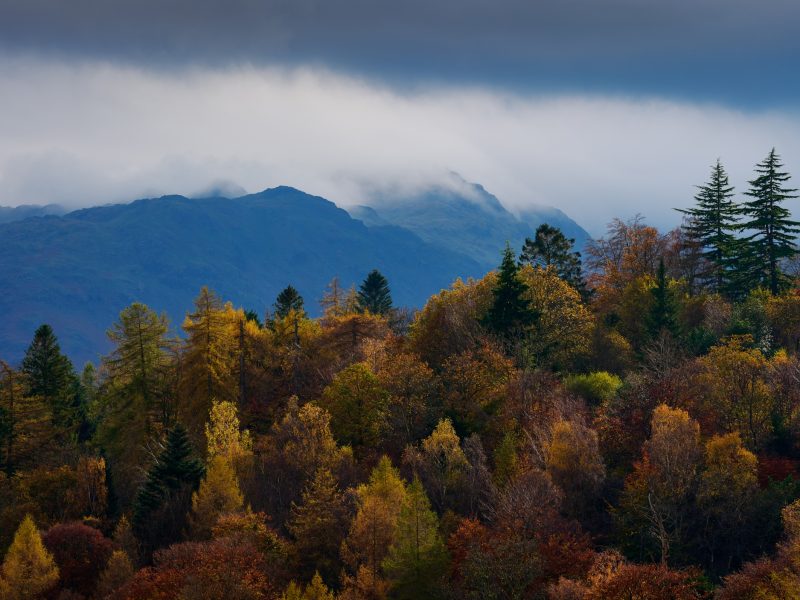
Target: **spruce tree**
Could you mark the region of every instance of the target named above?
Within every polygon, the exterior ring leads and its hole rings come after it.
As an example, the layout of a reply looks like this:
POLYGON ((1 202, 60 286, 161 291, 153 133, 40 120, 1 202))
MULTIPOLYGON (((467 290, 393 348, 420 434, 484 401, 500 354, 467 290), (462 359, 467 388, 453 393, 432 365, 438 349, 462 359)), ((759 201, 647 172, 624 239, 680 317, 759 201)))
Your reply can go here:
POLYGON ((146 480, 138 492, 134 507, 133 525, 138 538, 144 544, 146 553, 162 545, 177 541, 185 528, 192 495, 196 491, 205 472, 202 462, 194 456, 187 431, 182 424, 178 423, 167 434, 166 445, 148 471, 146 480))
POLYGON ((529 287, 521 280, 513 251, 507 243, 499 270, 496 284, 492 290, 493 302, 483 320, 484 324, 488 329, 501 336, 507 337, 519 332, 535 320, 535 315, 526 296, 529 287))
POLYGON ((790 175, 782 170, 783 166, 779 156, 773 148, 765 160, 756 166, 757 177, 749 182, 750 188, 746 193, 752 200, 745 202, 742 210, 746 220, 740 225, 741 229, 753 231, 750 235, 745 237, 744 254, 741 258, 741 281, 751 289, 760 286, 767 288, 772 294, 776 294, 790 285, 790 280, 781 270, 781 262, 796 254, 795 242, 796 234, 800 232, 800 222, 790 220, 790 211, 782 205, 786 200, 797 198, 792 192, 798 191, 784 186, 785 182, 790 179, 790 175))
POLYGON ((678 334, 677 310, 675 304, 674 299, 669 289, 663 257, 659 263, 656 279, 656 285, 651 291, 653 302, 650 312, 648 322, 648 329, 651 337, 655 338, 665 331, 674 336, 678 334))
POLYGON ((72 363, 61 351, 56 337, 50 325, 44 324, 38 328, 22 362, 22 371, 26 376, 28 386, 27 395, 42 398, 50 408, 54 426, 62 433, 68 437, 76 436, 80 439, 85 439, 87 426, 85 399, 80 388, 80 381, 74 371, 72 363))
POLYGON ((558 276, 581 292, 584 288, 581 264, 581 254, 572 250, 575 240, 566 238, 560 229, 544 223, 537 228, 534 239, 526 238, 519 260, 520 264, 529 264, 545 268, 553 267, 558 276))
POLYGON ((298 313, 303 313, 304 300, 297 290, 293 286, 289 285, 278 295, 273 306, 275 318, 285 318, 293 310, 298 313))
POLYGON ((737 229, 737 217, 740 211, 736 204, 731 200, 735 188, 729 184, 727 173, 719 160, 712 168, 710 180, 703 185, 697 186, 699 190, 695 197, 696 206, 680 212, 688 216, 688 223, 683 227, 688 238, 696 242, 702 249, 702 257, 708 265, 700 275, 707 282, 718 292, 727 290, 730 280, 730 273, 738 245, 734 234, 737 229))
POLYGON ((360 311, 378 315, 385 315, 392 309, 392 301, 387 279, 376 269, 369 273, 361 285, 357 294, 357 301, 360 311))

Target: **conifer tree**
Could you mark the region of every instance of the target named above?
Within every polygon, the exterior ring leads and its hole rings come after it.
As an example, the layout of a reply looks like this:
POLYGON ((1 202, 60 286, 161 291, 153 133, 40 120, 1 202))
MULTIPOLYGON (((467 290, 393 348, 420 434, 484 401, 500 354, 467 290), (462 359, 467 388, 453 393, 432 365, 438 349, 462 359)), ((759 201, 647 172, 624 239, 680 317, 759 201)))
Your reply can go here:
POLYGON ((2 577, 0 577, 0 593, 4 592, 3 597, 12 600, 24 600, 40 598, 57 584, 59 577, 59 571, 52 556, 44 546, 41 536, 31 516, 27 515, 18 528, 12 543, 6 554, 2 567, 2 577))
POLYGON ((656 285, 651 290, 653 301, 649 316, 648 329, 651 337, 656 339, 664 330, 674 336, 678 334, 677 311, 674 299, 670 290, 663 259, 661 259, 659 265, 656 277, 656 285))
POLYGON ((368 483, 360 485, 356 490, 357 512, 351 523, 347 539, 342 545, 342 557, 356 575, 360 567, 366 567, 371 573, 374 580, 382 576, 381 567, 390 546, 394 543, 399 513, 406 497, 406 486, 388 457, 383 456, 373 470, 368 483))
POLYGON ((22 371, 27 375, 28 395, 41 397, 50 408, 54 425, 67 436, 79 435, 82 440, 86 438, 86 409, 80 389, 80 383, 75 373, 71 362, 61 351, 56 337, 50 325, 44 324, 38 328, 22 362, 22 371))
POLYGON ((109 598, 132 578, 134 574, 133 564, 124 550, 115 550, 109 559, 106 567, 100 576, 97 585, 97 591, 96 596, 99 598, 109 598))
POLYGON ((307 577, 316 570, 320 571, 324 579, 329 582, 335 581, 340 571, 339 552, 342 541, 346 532, 347 516, 344 498, 332 473, 327 468, 319 468, 302 493, 302 502, 298 505, 293 503, 288 528, 295 540, 301 569, 307 577))
POLYGON ((789 174, 781 170, 783 166, 779 156, 773 148, 765 159, 755 167, 757 177, 749 182, 751 188, 745 193, 752 199, 744 204, 742 211, 746 220, 740 225, 741 229, 753 231, 750 235, 745 237, 744 254, 739 261, 744 271, 740 276, 743 283, 750 289, 760 286, 767 288, 773 294, 777 294, 789 285, 790 280, 781 270, 781 262, 795 255, 797 251, 795 245, 796 236, 800 231, 800 223, 790 219, 790 211, 782 205, 786 200, 797 198, 792 192, 798 191, 784 186, 790 178, 789 174))
POLYGON ((115 392, 120 398, 116 403, 129 409, 122 418, 128 423, 132 419, 143 419, 145 428, 149 434, 157 423, 162 428, 168 427, 173 419, 172 408, 167 400, 166 377, 165 372, 169 365, 169 342, 167 338, 168 326, 166 315, 159 315, 142 303, 133 303, 121 312, 118 320, 106 334, 115 347, 111 354, 103 360, 115 392))
POLYGON ((553 267, 558 276, 581 292, 585 286, 582 275, 580 253, 572 250, 575 240, 566 238, 560 229, 543 223, 536 230, 534 239, 526 238, 519 259, 520 264, 529 264, 544 268, 553 267))
POLYGON ((133 303, 122 311, 107 335, 114 347, 111 353, 102 360, 107 375, 106 384, 103 388, 100 421, 97 427, 97 439, 107 452, 119 499, 125 504, 130 502, 141 479, 141 465, 147 461, 146 449, 149 443, 160 438, 175 418, 174 393, 171 385, 170 368, 170 342, 167 337, 168 326, 166 316, 157 314, 144 304, 133 303))
POLYGON ((236 401, 240 390, 239 372, 240 361, 236 360, 237 352, 242 352, 239 326, 244 317, 242 311, 235 311, 229 303, 223 304, 217 295, 204 286, 195 302, 195 310, 186 317, 183 328, 187 335, 181 366, 181 389, 183 398, 180 406, 179 415, 189 429, 195 441, 199 443, 214 399, 236 401))
POLYGON ((395 542, 391 547, 383 565, 392 585, 394 597, 399 599, 434 598, 440 595, 440 584, 446 568, 447 560, 446 550, 438 529, 438 519, 432 510, 420 480, 416 477, 409 486, 405 501, 399 515, 395 542))
POLYGON ((347 290, 343 289, 338 277, 334 277, 327 286, 320 303, 324 316, 329 317, 341 316, 347 313, 347 290))
POLYGON ((228 459, 222 456, 216 456, 210 462, 205 477, 200 484, 198 491, 192 495, 192 511, 191 526, 194 539, 210 539, 212 528, 221 514, 237 512, 243 507, 244 501, 235 472, 228 459))
POLYGON ((358 306, 361 312, 367 312, 378 315, 385 315, 392 309, 392 301, 387 279, 376 269, 369 273, 360 286, 357 295, 357 300, 358 306))
POLYGON ((150 551, 163 543, 169 543, 177 540, 184 528, 192 494, 197 488, 204 474, 205 469, 200 461, 194 457, 187 430, 178 422, 168 433, 165 447, 149 470, 146 481, 140 489, 135 501, 133 524, 138 538, 145 546, 146 551, 150 551))
POLYGON ((497 282, 492 290, 493 298, 492 304, 484 319, 484 324, 488 329, 501 336, 508 337, 521 331, 535 320, 535 315, 526 296, 528 287, 519 276, 519 270, 512 250, 507 243, 498 273, 497 282))
POLYGON ((688 221, 684 228, 688 238, 698 243, 702 249, 702 255, 708 266, 701 275, 712 285, 714 290, 718 292, 726 290, 729 282, 730 274, 737 247, 737 240, 734 234, 737 228, 738 207, 731 199, 734 195, 734 187, 729 184, 727 173, 719 160, 712 168, 710 181, 698 187, 698 192, 695 197, 696 206, 680 212, 688 216, 688 221))
POLYGON ((33 467, 42 462, 42 453, 53 446, 52 441, 55 434, 51 416, 50 408, 41 397, 28 395, 28 387, 25 382, 25 374, 12 369, 6 362, 0 360, 0 467, 10 476, 20 469, 33 467))
POLYGON ((273 306, 275 318, 285 318, 289 315, 290 311, 294 311, 300 315, 304 314, 304 300, 297 290, 293 286, 289 285, 279 293, 273 306))

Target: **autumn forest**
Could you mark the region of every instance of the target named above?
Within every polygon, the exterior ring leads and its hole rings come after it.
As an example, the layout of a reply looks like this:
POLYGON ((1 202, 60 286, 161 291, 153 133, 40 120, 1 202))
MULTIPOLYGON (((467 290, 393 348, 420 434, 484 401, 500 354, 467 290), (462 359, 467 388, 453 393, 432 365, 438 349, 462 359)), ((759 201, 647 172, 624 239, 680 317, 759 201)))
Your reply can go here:
POLYGON ((417 310, 393 305, 390 281, 376 269, 354 287, 332 280, 316 310, 288 282, 265 315, 235 305, 204 287, 179 325, 139 302, 123 308, 107 333, 113 351, 79 369, 60 350, 57 331, 43 323, 18 365, 0 360, 0 599, 364 600, 399 599, 797 599, 800 582, 800 275, 796 245, 800 224, 790 219, 796 195, 774 149, 757 167, 746 190, 734 190, 718 161, 676 230, 661 232, 639 217, 612 220, 605 235, 578 252, 559 229, 543 223, 522 248, 498 248, 498 268, 478 280, 456 281, 417 310))

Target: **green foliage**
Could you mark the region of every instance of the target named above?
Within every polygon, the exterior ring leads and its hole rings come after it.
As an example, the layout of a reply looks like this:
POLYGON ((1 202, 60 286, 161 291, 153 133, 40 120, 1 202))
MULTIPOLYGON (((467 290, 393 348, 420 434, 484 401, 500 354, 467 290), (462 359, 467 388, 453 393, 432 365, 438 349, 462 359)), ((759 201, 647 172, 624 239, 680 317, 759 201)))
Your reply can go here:
POLYGON ((525 328, 533 323, 536 317, 526 296, 528 287, 519 276, 519 270, 515 260, 514 253, 507 244, 499 270, 497 281, 492 290, 493 301, 483 320, 484 325, 491 331, 500 336, 508 338, 515 335, 519 335, 525 328))
POLYGON ((388 314, 392 307, 392 301, 387 279, 377 270, 373 270, 367 276, 360 286, 357 295, 357 303, 360 311, 380 315, 388 314))
POLYGON ((659 262, 656 278, 656 284, 650 291, 653 298, 648 320, 648 328, 651 339, 655 339, 664 332, 676 337, 678 333, 677 308, 675 300, 669 287, 663 257, 659 262))
POLYGON ((608 401, 615 397, 623 383, 619 376, 603 371, 597 371, 586 374, 576 374, 566 377, 564 383, 568 390, 583 397, 592 404, 598 405, 608 401))
POLYGON ((335 436, 341 443, 351 445, 358 450, 368 447, 375 447, 380 441, 387 425, 388 393, 382 387, 377 377, 365 363, 356 363, 340 371, 325 390, 323 396, 323 406, 331 413, 331 425, 335 436))
POLYGON ((560 229, 543 223, 536 230, 534 239, 526 238, 519 259, 520 264, 529 264, 544 268, 553 267, 558 276, 578 290, 583 292, 585 288, 585 283, 582 276, 581 257, 580 253, 572 250, 575 240, 566 238, 560 229))
POLYGON ((796 190, 783 185, 791 178, 789 174, 781 170, 783 166, 779 156, 773 148, 765 159, 755 167, 757 177, 749 182, 751 188, 745 193, 752 199, 744 203, 742 210, 745 220, 740 224, 740 229, 754 231, 745 238, 748 242, 744 248, 744 255, 739 258, 745 270, 739 278, 748 290, 762 285, 775 295, 788 286, 791 280, 781 271, 782 261, 795 255, 795 242, 796 234, 800 233, 800 222, 791 219, 789 210, 782 205, 785 201, 799 197, 793 194, 796 190))
POLYGON ((273 306, 274 314, 276 318, 285 318, 289 315, 290 311, 294 311, 299 314, 303 313, 304 300, 297 290, 293 286, 289 285, 279 293, 273 306))
POLYGON ((174 390, 170 384, 170 342, 167 337, 168 325, 165 315, 158 315, 144 304, 134 303, 121 312, 118 320, 108 332, 109 339, 114 345, 112 352, 102 360, 106 376, 105 384, 98 394, 95 410, 99 420, 97 438, 107 453, 116 484, 116 493, 124 505, 128 505, 141 479, 141 465, 147 461, 146 447, 160 438, 175 418, 174 390))
POLYGON ((62 354, 54 332, 49 325, 43 324, 38 328, 22 362, 22 372, 26 375, 27 395, 40 397, 47 403, 51 411, 54 426, 67 436, 83 440, 87 435, 86 408, 79 381, 69 359, 62 354))
POLYGON ((689 239, 698 243, 702 250, 702 257, 707 263, 701 273, 702 277, 716 293, 730 291, 731 271, 735 266, 734 261, 738 247, 735 235, 737 228, 737 217, 740 211, 732 200, 734 187, 729 184, 728 175, 718 159, 712 168, 710 180, 705 184, 698 187, 698 192, 695 198, 696 206, 690 209, 678 211, 688 215, 688 221, 683 227, 689 239))
POLYGON ((430 507, 430 503, 419 479, 415 478, 410 485, 399 515, 396 541, 391 547, 383 565, 392 586, 392 596, 399 599, 436 598, 442 596, 442 581, 447 563, 447 552, 438 530, 438 519, 430 507))
POLYGON ((145 481, 137 495, 134 508, 133 525, 138 538, 145 546, 145 550, 151 550, 164 544, 176 541, 184 530, 192 493, 197 489, 204 474, 205 470, 200 460, 194 457, 187 430, 178 422, 167 434, 165 447, 149 470, 145 481))

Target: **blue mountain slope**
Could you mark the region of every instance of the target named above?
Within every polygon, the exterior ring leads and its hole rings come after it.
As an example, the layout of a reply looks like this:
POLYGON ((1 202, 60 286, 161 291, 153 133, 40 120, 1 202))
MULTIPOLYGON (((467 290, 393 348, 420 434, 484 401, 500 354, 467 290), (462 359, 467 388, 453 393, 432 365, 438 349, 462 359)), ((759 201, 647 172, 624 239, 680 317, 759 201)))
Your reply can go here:
POLYGON ((12 207, 0 206, 0 224, 22 220, 31 217, 53 215, 62 215, 68 212, 64 207, 56 204, 51 204, 47 205, 23 205, 12 207))
POLYGON ((470 184, 453 173, 455 187, 434 186, 412 195, 399 197, 388 195, 376 196, 371 207, 357 206, 349 209, 351 214, 369 225, 390 223, 410 230, 427 242, 440 245, 473 258, 485 270, 496 267, 507 241, 518 254, 526 237, 533 237, 537 227, 543 222, 558 227, 570 238, 575 238, 575 249, 582 251, 590 235, 560 210, 549 207, 535 207, 527 209, 517 217, 506 209, 496 197, 477 184, 470 184))
POLYGON ((396 304, 418 306, 457 277, 479 274, 482 268, 474 260, 441 246, 429 244, 407 230, 392 226, 368 227, 328 201, 285 186, 234 199, 218 198, 194 199, 172 196, 80 210, 60 217, 50 216, 0 225, 0 312, 0 358, 18 361, 38 325, 47 321, 55 328, 65 350, 78 365, 109 349, 104 333, 124 306, 139 300, 159 311, 166 311, 177 329, 201 286, 208 285, 236 305, 263 313, 287 283, 299 289, 312 313, 327 283, 337 275, 345 285, 360 282, 369 270, 377 267, 388 277, 396 304))

